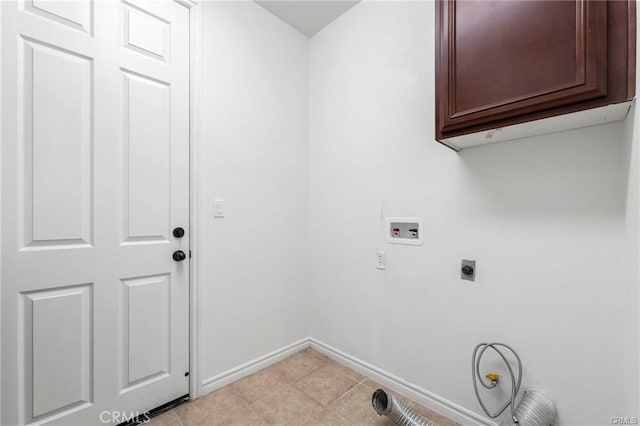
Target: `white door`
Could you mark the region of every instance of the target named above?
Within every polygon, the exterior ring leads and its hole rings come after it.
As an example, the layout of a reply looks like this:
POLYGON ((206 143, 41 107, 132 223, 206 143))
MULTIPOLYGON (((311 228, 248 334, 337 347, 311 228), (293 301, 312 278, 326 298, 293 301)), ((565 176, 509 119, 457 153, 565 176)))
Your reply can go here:
POLYGON ((172 1, 21 0, 17 2, 1 1, 2 61, 2 273, 1 277, 2 353, 2 425, 40 424, 85 425, 121 422, 136 411, 140 413, 188 393, 189 347, 189 9, 172 1), (174 261, 173 254, 180 249, 187 255, 185 261, 174 261), (182 227, 186 234, 179 239, 172 234, 175 227, 182 227))

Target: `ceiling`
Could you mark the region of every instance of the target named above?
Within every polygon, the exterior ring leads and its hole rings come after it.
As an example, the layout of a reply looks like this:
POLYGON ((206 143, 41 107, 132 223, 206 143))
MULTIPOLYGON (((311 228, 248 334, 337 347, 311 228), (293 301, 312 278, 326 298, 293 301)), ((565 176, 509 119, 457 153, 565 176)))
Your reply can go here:
POLYGON ((307 0, 254 0, 260 5, 302 33, 309 37, 313 35, 359 2, 360 0, 327 1, 307 0))

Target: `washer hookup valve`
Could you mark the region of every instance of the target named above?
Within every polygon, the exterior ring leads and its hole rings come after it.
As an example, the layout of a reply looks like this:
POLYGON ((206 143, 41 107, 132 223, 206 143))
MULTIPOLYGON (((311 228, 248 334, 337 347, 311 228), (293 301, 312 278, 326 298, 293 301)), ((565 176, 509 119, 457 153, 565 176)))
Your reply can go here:
POLYGON ((499 375, 495 373, 489 373, 484 376, 490 381, 491 381, 492 386, 498 385, 497 384, 499 380, 499 375))

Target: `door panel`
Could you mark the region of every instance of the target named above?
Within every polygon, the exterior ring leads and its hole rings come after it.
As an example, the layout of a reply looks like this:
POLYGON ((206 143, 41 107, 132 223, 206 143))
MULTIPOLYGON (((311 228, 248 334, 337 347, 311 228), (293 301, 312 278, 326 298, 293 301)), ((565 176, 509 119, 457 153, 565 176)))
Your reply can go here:
POLYGON ((81 1, 65 1, 33 0, 28 0, 24 2, 24 9, 32 13, 34 13, 70 27, 88 33, 92 32, 91 24, 93 15, 92 10, 93 0, 81 1))
POLYGON ((170 357, 171 341, 169 316, 170 302, 170 278, 168 274, 154 276, 135 278, 123 280, 123 333, 124 337, 123 344, 124 349, 123 353, 124 391, 145 382, 166 376, 170 373, 170 357))
POLYGON ((170 170, 169 166, 170 154, 170 84, 129 72, 123 71, 124 88, 123 105, 124 114, 125 176, 125 242, 154 241, 168 242, 170 223, 170 170))
POLYGON ((75 425, 101 424, 145 411, 188 393, 189 345, 189 261, 174 262, 172 252, 189 249, 189 10, 173 1, 30 1, 0 2, 2 41, 2 227, 2 425, 48 424, 75 425), (179 225, 187 231, 183 238, 174 238, 171 230, 179 225))
POLYGON ((23 170, 20 183, 23 210, 19 216, 23 223, 23 247, 48 247, 72 244, 90 245, 92 241, 92 135, 92 104, 91 89, 93 85, 92 60, 72 52, 21 37, 19 42, 23 58, 18 64, 19 73, 24 79, 23 90, 19 97, 22 134, 20 138, 23 170))
POLYGON ((92 284, 53 288, 40 291, 23 293, 21 301, 23 310, 21 327, 24 333, 23 346, 23 353, 27 354, 24 371, 32 374, 32 378, 25 375, 23 386, 32 399, 31 403, 32 409, 27 415, 27 421, 36 420, 52 413, 63 412, 78 406, 90 404, 92 400, 92 305, 92 284))
POLYGON ((141 54, 150 56, 152 58, 168 62, 170 46, 170 23, 160 17, 129 3, 123 8, 124 14, 124 46, 129 48, 141 54))

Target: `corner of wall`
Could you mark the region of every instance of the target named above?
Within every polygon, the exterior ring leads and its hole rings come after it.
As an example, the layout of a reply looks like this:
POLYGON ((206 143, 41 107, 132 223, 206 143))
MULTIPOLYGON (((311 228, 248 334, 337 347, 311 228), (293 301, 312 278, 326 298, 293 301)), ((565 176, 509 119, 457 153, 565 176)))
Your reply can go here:
POLYGON ((637 108, 637 101, 634 101, 624 124, 623 137, 623 157, 625 161, 625 168, 624 172, 626 188, 625 197, 625 264, 628 294, 626 300, 636 300, 635 309, 631 309, 628 313, 628 322, 633 325, 629 326, 630 331, 624 343, 624 354, 630 358, 628 365, 635 365, 636 370, 627 375, 625 393, 626 399, 625 403, 628 413, 638 413, 640 409, 638 398, 638 394, 640 387, 640 371, 638 367, 640 360, 639 334, 640 328, 640 311, 638 307, 640 300, 640 295, 638 288, 640 281, 639 251, 640 233, 640 210, 639 206, 640 184, 640 140, 638 132, 638 127, 640 123, 640 112, 637 108))
POLYGON ((200 383, 205 393, 236 367, 308 335, 306 308, 308 287, 306 270, 308 238, 307 179, 308 143, 308 39, 253 1, 234 2, 203 2, 203 40, 206 50, 203 60, 202 111, 202 149, 198 158, 202 165, 199 169, 200 229, 199 305, 207 307, 200 310, 199 324, 200 342, 200 383), (225 199, 225 217, 214 219, 210 213, 214 199, 225 199), (222 322, 230 326, 220 328, 222 322))
POLYGON ((202 383, 200 363, 201 340, 200 325, 201 320, 200 291, 201 287, 200 276, 201 247, 200 240, 200 207, 202 196, 201 187, 199 183, 199 174, 202 168, 200 162, 200 154, 202 150, 202 92, 203 22, 203 7, 200 2, 190 7, 190 105, 190 245, 194 254, 191 262, 190 279, 190 306, 190 395, 194 400, 202 395, 202 383))
POLYGON ((308 38, 307 45, 307 105, 306 142, 307 146, 306 171, 306 200, 307 222, 306 237, 307 241, 306 250, 306 257, 307 261, 306 270, 306 298, 305 303, 307 336, 311 337, 312 333, 311 322, 311 311, 312 307, 311 300, 311 279, 310 266, 312 261, 311 254, 311 181, 311 158, 312 154, 311 143, 311 134, 312 130, 311 120, 313 112, 312 105, 311 93, 312 49, 314 38, 318 33, 308 38))
MULTIPOLYGON (((2 196, 1 198, 2 190, 2 163, 0 160, 0 312, 2 311, 2 242, 2 196)), ((2 330, 2 316, 0 313, 0 384, 3 383, 2 380, 2 373, 3 369, 2 358, 3 347, 2 338, 3 333, 2 330)), ((3 80, 3 71, 2 55, 0 55, 0 100, 4 98, 2 98, 3 80)), ((4 140, 3 136, 3 103, 0 101, 0 136, 0 140, 4 140)), ((2 386, 0 386, 0 424, 2 421, 2 386)), ((0 22, 2 22, 3 9, 7 2, 0 2, 0 22)), ((2 28, 0 28, 0 50, 2 50, 3 42, 4 41, 2 28)), ((0 144, 0 159, 2 158, 2 144, 0 144)))

